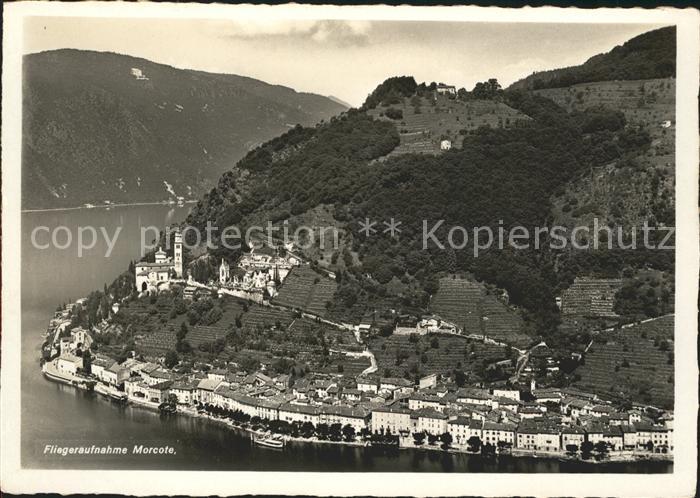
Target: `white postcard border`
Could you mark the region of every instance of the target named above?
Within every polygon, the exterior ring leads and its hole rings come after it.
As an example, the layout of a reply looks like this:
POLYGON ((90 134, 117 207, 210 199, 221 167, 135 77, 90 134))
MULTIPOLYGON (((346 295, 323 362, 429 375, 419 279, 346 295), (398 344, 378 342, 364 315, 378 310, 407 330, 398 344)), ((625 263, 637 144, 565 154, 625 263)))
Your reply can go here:
POLYGON ((238 494, 429 495, 472 495, 499 496, 516 495, 692 496, 695 490, 697 449, 696 443, 698 395, 697 333, 698 237, 698 109, 697 102, 700 49, 698 11, 690 9, 579 9, 535 8, 513 9, 466 7, 421 7, 253 6, 99 3, 24 2, 4 5, 2 163, 4 167, 2 189, 2 346, 0 444, 0 484, 5 492, 94 493, 224 495, 238 494), (675 373, 675 457, 673 474, 490 474, 250 472, 158 471, 31 470, 20 468, 20 322, 20 249, 21 53, 23 17, 50 16, 181 18, 292 19, 399 20, 493 22, 624 23, 654 23, 678 25, 677 92, 676 100, 677 140, 676 218, 677 222, 675 373))

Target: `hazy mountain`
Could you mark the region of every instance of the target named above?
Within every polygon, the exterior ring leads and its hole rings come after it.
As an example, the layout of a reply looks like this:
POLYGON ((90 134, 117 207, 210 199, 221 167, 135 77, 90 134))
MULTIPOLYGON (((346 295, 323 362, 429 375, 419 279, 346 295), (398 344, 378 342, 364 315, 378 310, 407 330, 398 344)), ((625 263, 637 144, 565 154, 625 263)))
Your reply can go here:
POLYGON ((332 99, 241 76, 179 69, 124 55, 67 49, 27 55, 24 59, 23 208, 30 208, 80 205, 84 203, 154 201, 183 196, 187 198, 200 195, 252 148, 298 124, 311 125, 344 111, 346 107, 332 99))
POLYGON ((533 74, 512 84, 508 89, 535 89, 564 87, 580 83, 615 80, 636 80, 675 77, 676 55, 676 30, 673 26, 650 31, 633 38, 622 45, 614 48, 609 52, 593 56, 582 65, 539 72, 533 74))

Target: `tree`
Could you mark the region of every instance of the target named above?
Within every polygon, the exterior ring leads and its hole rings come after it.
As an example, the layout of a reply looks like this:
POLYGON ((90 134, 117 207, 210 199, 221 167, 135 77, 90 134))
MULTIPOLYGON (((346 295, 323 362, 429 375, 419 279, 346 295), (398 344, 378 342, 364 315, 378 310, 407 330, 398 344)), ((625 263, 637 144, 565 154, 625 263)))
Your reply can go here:
POLYGON ((329 433, 329 428, 328 424, 322 423, 321 423, 316 426, 316 433, 317 437, 321 440, 325 440, 328 439, 329 433))
POLYGON ((179 357, 176 351, 171 350, 166 353, 164 362, 166 367, 170 369, 171 369, 176 365, 179 363, 179 357))
POLYGON ((349 424, 346 424, 342 429, 342 433, 346 441, 350 442, 355 440, 355 432, 356 432, 353 426, 349 424))
POLYGON ((566 448, 567 455, 572 456, 572 457, 577 455, 578 450, 578 445, 574 444, 567 444, 565 450, 566 448))
POLYGON ((423 445, 426 435, 424 432, 415 432, 417 433, 413 433, 414 443, 417 446, 423 445))
POLYGON ((600 459, 604 458, 608 451, 608 443, 604 441, 597 441, 599 442, 595 443, 594 448, 598 455, 599 460, 600 459))
POLYGON ((300 433, 302 437, 308 438, 311 437, 314 433, 315 428, 314 427, 313 423, 307 421, 302 424, 302 425, 300 429, 300 433))
POLYGON ((92 357, 90 350, 85 350, 82 355, 83 363, 83 370, 86 374, 90 374, 91 373, 91 369, 92 357))
POLYGON ((457 387, 462 387, 466 384, 467 378, 466 374, 463 371, 459 370, 455 370, 454 373, 455 385, 456 383, 457 387))
POLYGON ((499 453, 509 449, 513 447, 511 442, 501 441, 500 439, 497 443, 497 448, 499 452, 499 453))
POLYGON ((440 439, 442 443, 442 449, 445 450, 449 449, 451 444, 453 440, 452 435, 448 432, 444 432, 440 437, 440 439))
POLYGON ((329 432, 330 440, 333 441, 340 441, 342 438, 342 427, 340 423, 335 423, 330 426, 329 432))
POLYGON ((485 443, 487 444, 482 445, 481 450, 482 455, 489 456, 495 455, 496 449, 496 447, 490 443, 485 443))
POLYGON ((467 440, 468 450, 474 453, 478 453, 480 449, 482 444, 481 439, 477 436, 472 436, 467 440))

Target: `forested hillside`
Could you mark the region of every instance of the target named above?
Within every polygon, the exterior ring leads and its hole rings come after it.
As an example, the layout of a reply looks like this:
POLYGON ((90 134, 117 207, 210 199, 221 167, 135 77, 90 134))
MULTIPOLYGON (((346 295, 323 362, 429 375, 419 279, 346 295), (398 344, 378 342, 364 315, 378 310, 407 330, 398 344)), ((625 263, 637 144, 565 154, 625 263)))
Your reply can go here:
POLYGON ((346 107, 327 97, 304 93, 245 77, 179 69, 124 55, 76 50, 59 50, 28 55, 24 59, 23 118, 23 208, 38 208, 74 206, 86 203, 153 201, 197 198, 253 147, 299 124, 310 125, 342 112, 346 107))
POLYGON ((676 32, 675 25, 651 31, 640 35, 613 49, 609 52, 592 57, 582 65, 533 73, 529 76, 512 84, 510 89, 522 89, 533 90, 545 88, 560 88, 582 83, 616 80, 635 80, 671 77, 675 75, 676 61, 676 32))
MULTIPOLYGON (((528 117, 513 127, 481 127, 464 134, 462 142, 441 155, 400 154, 377 162, 399 144, 399 132, 391 120, 372 119, 368 104, 361 110, 352 110, 316 128, 297 128, 249 153, 195 208, 188 222, 203 227, 207 219, 246 226, 265 217, 276 223, 302 216, 320 205, 334 204, 333 222, 344 231, 341 248, 323 264, 337 273, 339 286, 329 310, 332 316, 352 320, 362 316, 367 309, 397 308, 415 313, 426 309, 429 297, 439 288, 439 275, 460 270, 508 291, 511 305, 518 307, 526 319, 525 330, 534 335, 555 333, 559 322, 554 293, 574 272, 555 264, 557 253, 547 248, 540 250, 489 249, 474 257, 470 245, 465 249, 421 248, 423 219, 431 225, 444 219, 434 236, 445 242, 450 226, 506 228, 518 225, 529 227, 542 226, 552 219, 552 193, 565 187, 569 180, 596 166, 625 158, 628 154, 638 154, 650 145, 646 135, 636 127, 628 127, 617 111, 599 108, 569 113, 548 99, 525 92, 496 90, 490 98, 528 117), (365 218, 389 221, 392 217, 402 222, 400 235, 393 238, 388 235, 365 236, 360 230, 365 218)), ((398 94, 411 99, 403 79, 398 79, 400 85, 392 89, 391 80, 371 96, 398 94)))

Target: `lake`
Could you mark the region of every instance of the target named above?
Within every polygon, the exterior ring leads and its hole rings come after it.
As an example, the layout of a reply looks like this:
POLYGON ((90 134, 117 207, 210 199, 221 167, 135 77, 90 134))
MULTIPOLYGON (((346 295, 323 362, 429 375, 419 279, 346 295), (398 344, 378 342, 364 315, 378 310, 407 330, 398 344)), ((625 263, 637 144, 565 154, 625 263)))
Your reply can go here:
MULTIPOLYGON (((180 221, 187 215, 188 208, 161 205, 26 213, 22 213, 22 370, 21 375, 22 401, 22 466, 30 468, 140 469, 310 471, 449 472, 672 472, 672 464, 667 462, 610 463, 599 465, 560 461, 556 459, 518 458, 503 456, 488 461, 477 455, 453 454, 422 450, 406 450, 292 443, 283 450, 266 449, 252 445, 248 436, 211 421, 182 416, 164 417, 143 408, 117 405, 99 396, 45 380, 39 368, 40 347, 43 334, 56 306, 83 296, 111 281, 128 266, 129 261, 138 258, 141 227, 166 225, 180 221), (98 240, 94 248, 78 256, 77 247, 38 249, 31 244, 31 233, 37 226, 54 227, 65 226, 76 236, 78 227, 93 226, 99 231, 102 226, 111 238, 118 226, 122 227, 110 257, 104 257, 108 246, 104 239, 98 240), (176 454, 157 456, 62 456, 44 453, 45 446, 93 446, 131 447, 136 444, 174 447, 176 454)), ((47 232, 40 232, 37 240, 43 245, 48 239, 47 232)), ((57 240, 63 244, 65 232, 57 240)))

